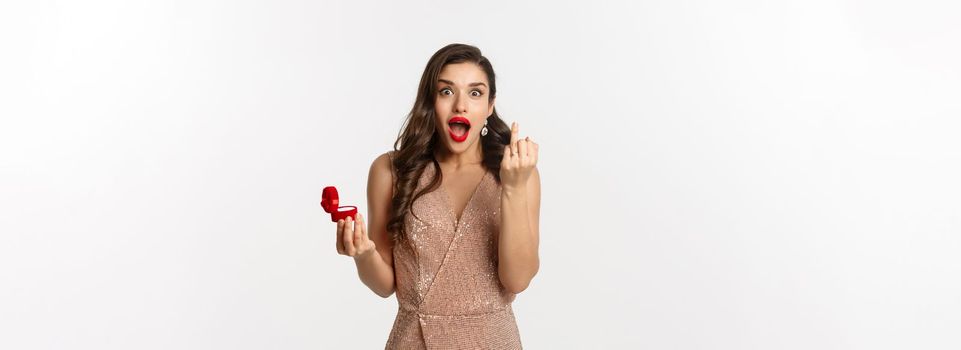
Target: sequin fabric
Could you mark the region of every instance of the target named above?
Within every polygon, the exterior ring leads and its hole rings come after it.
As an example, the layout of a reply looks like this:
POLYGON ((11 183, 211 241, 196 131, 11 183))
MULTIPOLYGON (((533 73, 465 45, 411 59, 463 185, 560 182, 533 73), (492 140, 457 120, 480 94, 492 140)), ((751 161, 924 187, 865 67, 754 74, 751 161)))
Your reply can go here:
MULTIPOLYGON (((522 349, 520 338, 511 304, 516 295, 505 290, 500 283, 497 271, 497 245, 501 188, 491 173, 486 172, 469 200, 458 222, 446 191, 441 187, 420 197, 412 206, 413 215, 406 215, 405 224, 410 237, 410 245, 394 244, 393 251, 398 312, 385 349, 522 349)), ((418 190, 429 183, 436 171, 429 165, 418 181, 418 190)))

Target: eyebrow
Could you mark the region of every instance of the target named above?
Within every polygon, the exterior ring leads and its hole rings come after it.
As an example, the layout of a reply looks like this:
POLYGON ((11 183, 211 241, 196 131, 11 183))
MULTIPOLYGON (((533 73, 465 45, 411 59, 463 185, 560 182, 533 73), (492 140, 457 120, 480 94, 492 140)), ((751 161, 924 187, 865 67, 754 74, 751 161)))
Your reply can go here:
MULTIPOLYGON (((468 85, 469 87, 478 86, 487 86, 485 83, 481 82, 473 82, 468 85)), ((457 85, 452 82, 444 79, 440 79, 437 81, 448 84, 456 86, 457 85)))

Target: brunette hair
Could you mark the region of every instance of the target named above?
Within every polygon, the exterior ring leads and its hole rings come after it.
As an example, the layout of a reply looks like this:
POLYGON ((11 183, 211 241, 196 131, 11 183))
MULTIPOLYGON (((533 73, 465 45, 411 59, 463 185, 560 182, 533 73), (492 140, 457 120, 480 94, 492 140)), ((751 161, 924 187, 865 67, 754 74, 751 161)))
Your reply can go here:
MULTIPOLYGON (((470 45, 456 43, 447 45, 436 52, 428 61, 421 77, 414 105, 408 115, 394 144, 394 151, 391 159, 396 178, 391 206, 392 210, 387 225, 388 232, 393 232, 395 242, 407 242, 408 236, 404 224, 406 216, 413 213, 411 209, 414 202, 423 195, 437 189, 443 180, 440 166, 434 155, 435 147, 438 147, 439 139, 436 129, 436 120, 434 106, 436 95, 436 83, 443 68, 449 64, 468 62, 477 64, 486 74, 489 86, 488 99, 490 103, 496 96, 495 74, 491 63, 478 48, 470 45), (429 165, 434 167, 435 175, 429 184, 415 194, 418 180, 429 165)), ((499 172, 505 146, 510 142, 511 130, 503 120, 498 117, 496 107, 487 119, 488 134, 480 138, 483 158, 482 166, 494 175, 496 182, 500 182, 499 172)))

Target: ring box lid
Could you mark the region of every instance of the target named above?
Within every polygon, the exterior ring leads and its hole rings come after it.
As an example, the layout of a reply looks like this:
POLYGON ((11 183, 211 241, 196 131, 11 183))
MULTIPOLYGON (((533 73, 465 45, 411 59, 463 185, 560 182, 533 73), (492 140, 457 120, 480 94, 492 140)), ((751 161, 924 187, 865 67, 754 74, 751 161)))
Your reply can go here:
POLYGON ((339 198, 337 190, 334 186, 328 186, 323 189, 321 205, 325 212, 330 213, 337 211, 339 204, 339 198))

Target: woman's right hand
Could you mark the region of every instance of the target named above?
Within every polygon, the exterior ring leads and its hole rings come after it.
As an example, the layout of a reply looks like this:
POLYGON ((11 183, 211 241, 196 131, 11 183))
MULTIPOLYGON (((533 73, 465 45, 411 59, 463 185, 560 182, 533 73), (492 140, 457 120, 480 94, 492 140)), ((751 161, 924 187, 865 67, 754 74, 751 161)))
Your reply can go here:
POLYGON ((376 244, 368 237, 365 223, 362 214, 356 213, 357 221, 354 221, 350 216, 345 219, 338 220, 337 225, 337 250, 339 254, 353 257, 357 259, 367 256, 373 252, 376 252, 376 244))

